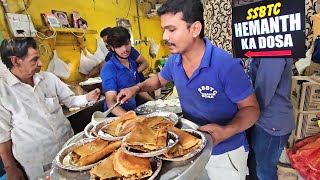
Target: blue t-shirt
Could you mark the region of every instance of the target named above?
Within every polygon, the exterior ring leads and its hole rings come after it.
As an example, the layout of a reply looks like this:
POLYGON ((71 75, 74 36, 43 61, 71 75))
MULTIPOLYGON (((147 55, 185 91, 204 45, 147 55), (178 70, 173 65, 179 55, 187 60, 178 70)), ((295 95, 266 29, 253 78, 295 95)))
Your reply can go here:
MULTIPOLYGON (((130 58, 134 61, 136 61, 140 55, 140 54, 135 48, 131 47, 131 51, 129 57, 130 58)), ((111 52, 110 50, 105 59, 105 62, 109 61, 113 54, 112 50, 111 52)), ((139 77, 141 82, 145 80, 143 73, 139 73, 139 77)))
MULTIPOLYGON (((119 93, 121 89, 133 86, 140 82, 140 80, 138 76, 137 66, 135 62, 130 57, 128 58, 129 64, 129 68, 128 68, 122 64, 120 62, 115 55, 112 55, 112 56, 109 61, 105 63, 100 73, 100 76, 102 80, 102 89, 103 93, 107 92, 108 91, 115 91, 119 93)), ((136 103, 135 98, 131 98, 128 102, 120 106, 127 111, 136 109, 136 103)), ((105 100, 104 107, 104 109, 107 110, 107 105, 105 100)))
MULTIPOLYGON (((220 125, 226 125, 233 119, 238 110, 236 103, 243 100, 252 94, 254 90, 250 81, 244 70, 241 60, 232 58, 232 56, 223 50, 212 45, 211 41, 205 38, 206 48, 199 67, 195 70, 190 79, 186 75, 181 60, 181 54, 174 54, 170 56, 160 74, 165 79, 169 81, 173 81, 177 89, 184 117, 196 123, 200 126, 211 123, 216 123, 220 125)), ((244 145, 248 151, 248 145, 245 133, 241 132, 220 143, 213 148, 212 154, 217 155, 236 149, 244 145)))
POLYGON ((250 62, 249 74, 255 88, 255 93, 260 106, 260 116, 256 124, 262 128, 267 132, 272 135, 277 136, 281 136, 289 134, 293 130, 295 126, 293 114, 293 108, 290 99, 291 80, 292 72, 292 68, 293 58, 255 58, 248 61, 250 62))

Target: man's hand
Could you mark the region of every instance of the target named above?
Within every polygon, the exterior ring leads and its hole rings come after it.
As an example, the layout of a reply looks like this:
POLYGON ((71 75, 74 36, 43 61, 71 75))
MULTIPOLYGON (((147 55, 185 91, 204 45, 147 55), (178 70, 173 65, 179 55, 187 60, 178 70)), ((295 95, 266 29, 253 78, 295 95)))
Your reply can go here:
POLYGON ((7 175, 6 179, 9 180, 25 180, 25 178, 23 174, 22 170, 15 165, 11 166, 6 168, 5 166, 5 168, 7 175))
POLYGON ((137 95, 141 90, 141 89, 138 85, 134 85, 136 86, 133 86, 129 88, 122 89, 117 95, 116 97, 117 101, 121 101, 121 104, 123 104, 129 100, 131 98, 137 95))
POLYGON ((217 124, 213 123, 212 124, 208 124, 203 126, 201 126, 197 129, 204 132, 208 132, 212 137, 213 141, 213 146, 215 146, 226 139, 227 139, 235 134, 230 133, 226 127, 225 126, 221 126, 217 124))
POLYGON ((86 94, 86 98, 88 102, 93 101, 97 101, 99 99, 100 95, 100 90, 97 88, 93 90, 86 94))

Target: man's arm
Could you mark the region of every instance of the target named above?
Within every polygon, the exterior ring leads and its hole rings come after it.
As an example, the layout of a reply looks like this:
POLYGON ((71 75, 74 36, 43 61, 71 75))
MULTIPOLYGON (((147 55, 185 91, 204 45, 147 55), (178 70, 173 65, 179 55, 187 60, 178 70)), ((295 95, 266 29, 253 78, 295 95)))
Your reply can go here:
POLYGON ((204 131, 210 133, 212 137, 214 142, 213 141, 214 146, 218 144, 224 140, 229 138, 234 135, 243 131, 254 125, 260 115, 259 106, 254 93, 253 92, 250 96, 239 102, 237 104, 239 110, 235 116, 229 124, 225 126, 221 126, 214 123, 205 125, 200 127, 199 126, 199 130, 204 131))
POLYGON ((138 93, 138 95, 139 96, 145 100, 150 101, 154 100, 150 95, 149 93, 145 92, 142 92, 138 93))
POLYGON ((22 171, 17 165, 15 162, 15 159, 12 153, 12 141, 10 140, 7 141, 2 143, 0 143, 0 156, 2 160, 3 164, 7 174, 7 180, 23 180, 25 179, 22 171))
POLYGON ((166 84, 170 82, 170 81, 165 80, 158 72, 158 74, 149 78, 143 82, 129 88, 122 89, 116 97, 117 100, 124 98, 121 100, 121 104, 124 104, 126 101, 135 96, 140 92, 148 92, 153 91, 160 88, 161 87, 165 86, 166 84))
POLYGON ((140 54, 136 61, 137 64, 139 64, 138 68, 138 72, 141 73, 142 72, 149 67, 149 64, 145 58, 141 55, 140 54))
MULTIPOLYGON (((109 108, 113 106, 115 103, 116 105, 116 95, 117 95, 116 91, 109 91, 105 92, 105 95, 107 104, 107 108, 109 108)), ((122 108, 121 106, 118 106, 112 110, 112 114, 114 114, 114 115, 119 117, 126 113, 127 111, 122 108)))
POLYGON ((90 71, 86 77, 87 78, 96 77, 100 75, 100 72, 105 62, 106 61, 103 61, 97 65, 90 71))
POLYGON ((49 78, 50 82, 55 83, 56 92, 60 102, 61 102, 68 107, 79 107, 86 106, 89 101, 96 101, 99 99, 100 95, 100 90, 98 89, 93 90, 88 93, 84 95, 75 96, 74 92, 63 82, 57 77, 51 73, 48 73, 49 78))

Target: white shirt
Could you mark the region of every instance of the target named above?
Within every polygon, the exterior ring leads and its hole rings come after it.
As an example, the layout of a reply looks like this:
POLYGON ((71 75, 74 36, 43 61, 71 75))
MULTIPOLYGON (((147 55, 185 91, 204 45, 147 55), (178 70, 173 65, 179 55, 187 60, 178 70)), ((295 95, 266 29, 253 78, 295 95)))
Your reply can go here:
POLYGON ((79 96, 75 96, 73 92, 61 80, 51 73, 45 72, 41 72, 34 75, 33 78, 35 84, 34 87, 27 84, 23 83, 10 72, 4 77, 0 78, 0 143, 5 142, 11 139, 13 144, 12 149, 14 156, 21 164, 24 168, 30 179, 34 179, 43 174, 38 174, 40 169, 45 165, 51 163, 54 158, 67 140, 74 134, 69 121, 64 115, 60 102, 69 107, 78 106, 84 106, 88 103, 86 99, 85 95, 79 96))

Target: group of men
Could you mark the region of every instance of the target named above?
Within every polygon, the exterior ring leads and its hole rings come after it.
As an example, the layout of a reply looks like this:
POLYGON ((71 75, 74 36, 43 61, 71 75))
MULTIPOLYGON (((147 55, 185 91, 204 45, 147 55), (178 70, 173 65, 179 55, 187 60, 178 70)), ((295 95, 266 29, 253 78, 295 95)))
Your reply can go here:
MULTIPOLYGON (((122 104, 111 112, 115 116, 120 116, 127 111, 135 108, 136 104, 134 97, 140 95, 151 101, 147 92, 155 90, 173 81, 177 89, 184 117, 198 124, 199 130, 210 134, 213 140, 212 154, 205 169, 210 179, 245 179, 247 174, 247 160, 249 163, 250 177, 262 180, 277 179, 276 167, 282 150, 286 144, 289 135, 294 127, 292 113, 292 108, 289 97, 292 60, 284 58, 272 59, 252 59, 250 64, 249 79, 240 60, 234 58, 227 52, 213 45, 204 35, 204 29, 203 6, 200 0, 168 0, 156 11, 160 17, 163 33, 163 39, 168 46, 172 54, 159 74, 142 81, 139 75, 148 65, 143 57, 135 52, 130 43, 130 35, 127 29, 120 27, 108 28, 100 33, 111 53, 101 65, 91 72, 95 75, 100 73, 102 80, 102 90, 106 97, 105 109, 115 104, 118 99, 122 104), (244 131, 250 128, 248 140, 244 131), (248 159, 249 150, 253 158, 248 159)), ((32 38, 5 40, 1 45, 1 59, 10 71, 6 77, 0 78, 0 155, 9 180, 36 179, 45 171, 49 169, 53 158, 63 145, 73 134, 70 124, 63 114, 60 103, 70 106, 82 106, 99 98, 100 90, 95 90, 83 96, 75 96, 67 86, 51 73, 39 72, 42 65, 36 43, 32 38)))

